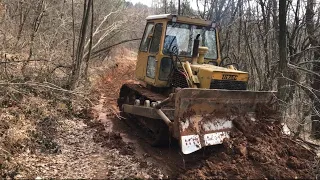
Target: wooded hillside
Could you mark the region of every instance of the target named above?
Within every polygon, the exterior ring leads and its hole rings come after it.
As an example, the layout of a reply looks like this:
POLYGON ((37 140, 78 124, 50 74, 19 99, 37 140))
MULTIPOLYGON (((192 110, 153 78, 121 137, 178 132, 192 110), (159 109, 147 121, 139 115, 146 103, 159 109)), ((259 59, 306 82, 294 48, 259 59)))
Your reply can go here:
MULTIPOLYGON (((288 157, 279 167, 286 169, 289 161, 297 170, 302 166, 304 177, 319 177, 319 159, 312 160, 310 148, 301 148, 304 154, 295 155, 296 151, 289 152, 290 147, 296 147, 293 142, 307 143, 313 149, 319 148, 320 130, 320 0, 151 0, 151 7, 140 3, 134 4, 130 1, 122 0, 0 0, 0 173, 2 178, 34 178, 38 177, 53 178, 159 178, 177 177, 186 178, 184 171, 196 176, 200 174, 199 166, 210 174, 216 167, 206 161, 197 164, 192 158, 186 160, 177 152, 172 153, 171 149, 154 149, 140 142, 140 133, 136 137, 127 133, 133 131, 123 123, 116 102, 120 88, 123 83, 136 81, 134 74, 135 64, 140 41, 143 35, 147 16, 158 14, 175 14, 213 21, 218 29, 223 64, 234 64, 238 69, 249 73, 248 90, 257 91, 275 91, 282 114, 282 123, 287 125, 291 131, 290 144, 283 152, 270 151, 270 161, 263 161, 265 169, 272 166, 267 164, 274 161, 271 157, 272 153, 281 155, 285 152, 288 157), (173 167, 179 164, 179 168, 168 170, 160 165, 173 167), (304 165, 315 160, 313 165, 304 165), (114 119, 120 120, 120 125, 116 123, 114 119), (118 126, 127 127, 122 131, 118 126), (300 161, 300 157, 309 159, 300 161)), ((252 137, 242 131, 239 138, 231 138, 236 142, 226 142, 217 151, 226 160, 225 169, 231 168, 228 163, 234 164, 233 155, 224 156, 224 148, 230 144, 239 147, 234 143, 252 137)), ((257 147, 261 139, 265 138, 282 147, 287 146, 278 135, 277 142, 268 137, 261 136, 252 144, 257 147)), ((215 178, 258 177, 249 173, 248 176, 230 176, 218 174, 215 178)), ((235 160, 249 159, 237 151, 235 160)), ((273 178, 285 177, 280 170, 273 178)), ((269 132, 268 128, 255 124, 256 127, 269 132)), ((255 167, 248 161, 245 167, 255 167)), ((288 175, 296 176, 295 172, 291 171, 288 175)), ((218 162, 222 159, 213 158, 214 162, 218 162)), ((260 169, 254 173, 265 171, 260 169)), ((202 178, 211 178, 207 175, 202 178)))

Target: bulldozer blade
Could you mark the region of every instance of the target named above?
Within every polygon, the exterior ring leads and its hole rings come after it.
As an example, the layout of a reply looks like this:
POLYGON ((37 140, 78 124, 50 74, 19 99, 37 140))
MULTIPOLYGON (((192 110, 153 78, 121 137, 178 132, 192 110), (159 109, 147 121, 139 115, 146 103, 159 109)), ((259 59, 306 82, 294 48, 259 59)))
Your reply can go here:
POLYGON ((223 143, 224 138, 229 138, 229 134, 233 127, 233 120, 242 116, 247 116, 253 121, 257 118, 264 115, 265 112, 269 111, 277 112, 276 99, 276 92, 247 91, 227 90, 201 89, 185 88, 176 93, 175 101, 174 128, 174 135, 180 141, 181 149, 184 154, 189 154, 198 150, 204 147, 223 143))

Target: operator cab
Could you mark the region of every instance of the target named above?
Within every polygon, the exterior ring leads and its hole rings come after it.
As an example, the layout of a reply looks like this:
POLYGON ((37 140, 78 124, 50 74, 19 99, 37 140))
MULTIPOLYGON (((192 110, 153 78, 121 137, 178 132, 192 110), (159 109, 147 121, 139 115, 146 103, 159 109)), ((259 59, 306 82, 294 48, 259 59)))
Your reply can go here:
POLYGON ((170 53, 174 53, 180 56, 191 57, 194 43, 194 40, 199 33, 200 35, 200 46, 208 47, 208 51, 205 56, 205 59, 213 61, 217 59, 217 45, 215 28, 211 27, 207 27, 198 25, 192 25, 184 23, 168 22, 166 30, 166 35, 164 43, 163 53, 170 56, 170 53))
POLYGON ((210 21, 182 16, 167 14, 162 15, 147 16, 147 22, 138 53, 138 59, 136 69, 136 77, 150 85, 157 87, 167 87, 171 86, 168 82, 174 65, 174 60, 185 61, 192 61, 193 48, 196 37, 200 35, 199 41, 199 45, 209 48, 204 56, 204 64, 213 64, 218 65, 220 62, 220 53, 218 39, 218 34, 214 24, 210 21))

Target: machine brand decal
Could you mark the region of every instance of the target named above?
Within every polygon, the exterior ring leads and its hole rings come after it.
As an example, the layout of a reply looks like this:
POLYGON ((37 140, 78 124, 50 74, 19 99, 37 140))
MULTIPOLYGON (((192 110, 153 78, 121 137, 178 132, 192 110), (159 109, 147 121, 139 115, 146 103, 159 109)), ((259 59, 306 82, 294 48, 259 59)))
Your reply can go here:
POLYGON ((239 75, 237 75, 223 74, 222 76, 222 80, 237 80, 238 76, 239 75))

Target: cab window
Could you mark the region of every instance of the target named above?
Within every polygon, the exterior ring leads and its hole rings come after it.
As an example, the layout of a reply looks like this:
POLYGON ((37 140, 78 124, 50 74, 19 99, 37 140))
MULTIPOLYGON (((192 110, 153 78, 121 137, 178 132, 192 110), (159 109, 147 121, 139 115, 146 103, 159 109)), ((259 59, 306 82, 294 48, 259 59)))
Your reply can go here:
POLYGON ((151 39, 150 39, 149 35, 153 33, 152 32, 154 25, 153 23, 148 23, 146 26, 145 30, 140 46, 140 51, 142 51, 147 52, 148 50, 148 49, 150 42, 151 39))
POLYGON ((160 44, 162 33, 162 25, 163 27, 162 23, 159 23, 155 25, 154 31, 152 39, 152 42, 150 48, 150 53, 157 53, 159 50, 160 44))

